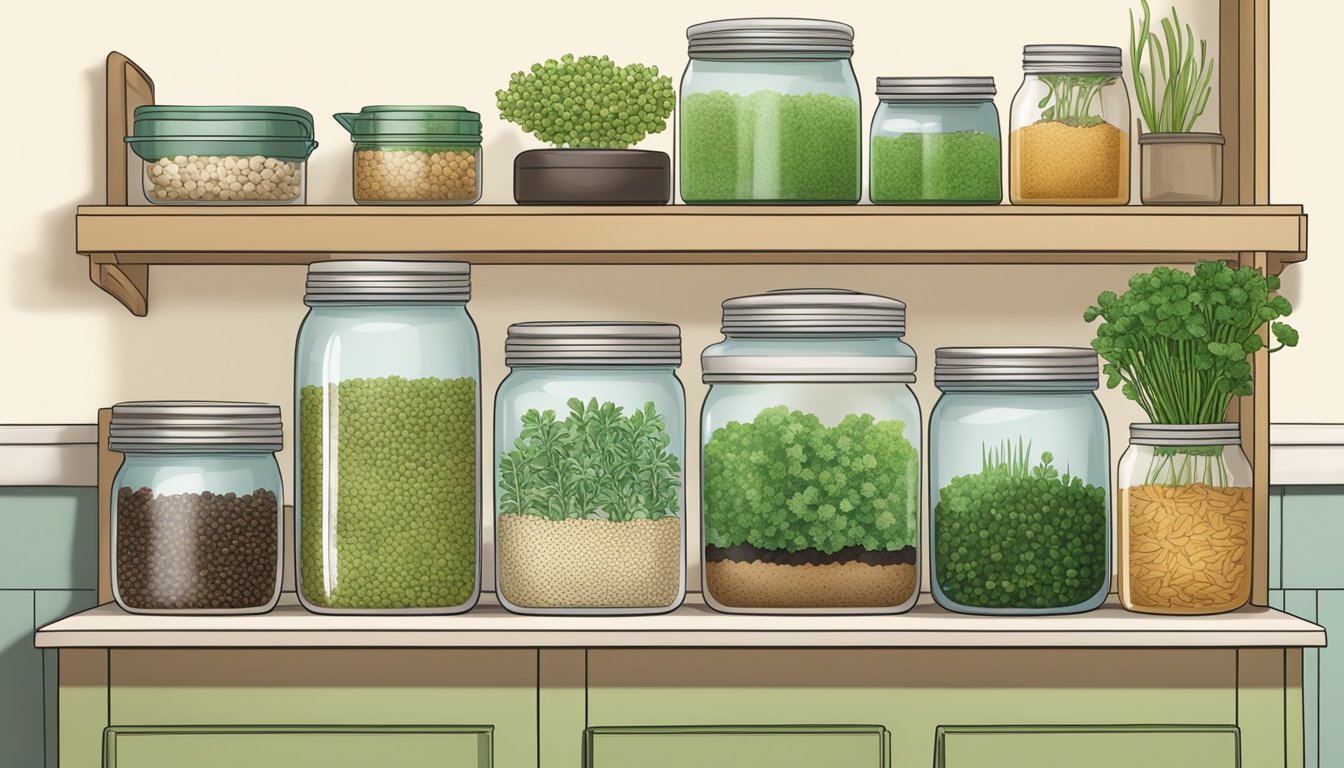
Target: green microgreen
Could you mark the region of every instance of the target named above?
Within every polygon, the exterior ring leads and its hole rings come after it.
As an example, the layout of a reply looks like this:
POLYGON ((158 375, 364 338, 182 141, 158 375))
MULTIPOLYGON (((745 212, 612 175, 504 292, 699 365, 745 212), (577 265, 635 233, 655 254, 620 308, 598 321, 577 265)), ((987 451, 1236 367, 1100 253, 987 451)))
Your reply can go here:
POLYGON ((1276 294, 1281 281, 1250 267, 1235 269, 1220 261, 1198 263, 1192 273, 1164 267, 1132 277, 1126 293, 1103 292, 1083 314, 1086 322, 1102 319, 1092 346, 1106 362, 1107 387, 1117 388, 1140 405, 1154 424, 1202 424, 1223 422, 1232 398, 1252 394, 1253 372, 1248 356, 1265 347, 1261 332, 1267 322, 1278 344, 1267 351, 1272 352, 1298 344, 1298 332, 1290 326, 1275 321, 1292 313, 1292 306, 1286 298, 1276 294))
POLYGON ((1093 127, 1105 121, 1102 117, 1093 113, 1093 105, 1104 88, 1116 82, 1117 77, 1109 75, 1079 75, 1071 74, 1043 75, 1038 76, 1051 90, 1037 104, 1042 110, 1039 122, 1059 122, 1072 127, 1093 127))
POLYGON ((681 466, 677 456, 669 450, 670 442, 666 423, 651 401, 626 417, 621 406, 592 399, 587 404, 576 398, 568 400, 569 416, 557 421, 555 411, 528 410, 521 419, 522 429, 511 450, 502 453, 499 463, 499 512, 535 515, 551 520, 594 519, 624 522, 636 519, 656 520, 677 515, 680 508, 681 466))
POLYGON ((1142 118, 1149 132, 1191 132, 1196 120, 1206 108, 1212 92, 1211 81, 1215 61, 1208 56, 1207 40, 1199 39, 1199 62, 1194 61, 1195 40, 1192 28, 1186 23, 1183 37, 1180 19, 1175 6, 1171 10, 1171 18, 1161 19, 1162 37, 1151 31, 1151 13, 1147 0, 1142 0, 1142 20, 1136 29, 1134 13, 1130 10, 1130 55, 1134 84, 1142 118), (1149 59, 1145 70, 1144 62, 1145 52, 1149 59))

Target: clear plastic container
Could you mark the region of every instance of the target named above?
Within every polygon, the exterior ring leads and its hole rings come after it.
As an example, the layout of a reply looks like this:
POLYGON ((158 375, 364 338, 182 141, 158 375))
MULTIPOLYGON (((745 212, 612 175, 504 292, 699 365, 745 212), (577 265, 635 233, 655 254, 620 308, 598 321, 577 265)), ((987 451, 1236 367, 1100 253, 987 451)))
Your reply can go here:
POLYGON ((1162 614, 1211 614, 1236 610, 1248 602, 1251 589, 1253 519, 1253 470, 1240 446, 1240 425, 1233 423, 1197 425, 1132 424, 1130 428, 1130 446, 1121 459, 1117 476, 1121 495, 1119 510, 1119 587, 1122 604, 1131 611, 1162 614))
POLYGON ((934 599, 950 610, 980 614, 1060 614, 1088 611, 1104 603, 1110 585, 1111 527, 1109 441, 1106 419, 1094 393, 1098 385, 1098 357, 1090 348, 981 347, 977 348, 941 348, 936 351, 935 381, 942 393, 930 416, 929 434, 931 574, 934 599))
POLYGON ((480 356, 477 330, 465 307, 470 295, 469 264, 457 262, 409 261, 333 261, 315 263, 309 267, 305 303, 311 308, 298 333, 295 376, 296 460, 295 524, 298 594, 306 608, 321 613, 457 613, 471 608, 480 590, 479 409, 480 356))
POLYGON ((340 113, 333 116, 349 132, 354 143, 353 170, 353 198, 359 204, 400 204, 461 205, 474 203, 481 198, 481 123, 479 114, 460 106, 444 105, 380 105, 363 107, 359 113, 340 113))
POLYGON ((1002 199, 1000 127, 998 113, 992 100, 996 92, 993 77, 881 77, 877 79, 878 106, 874 115, 870 133, 869 198, 877 204, 998 204, 1002 199))
POLYGON ((860 96, 850 60, 853 50, 853 28, 839 22, 802 19, 757 18, 716 21, 694 25, 687 30, 690 60, 681 83, 679 113, 680 191, 685 203, 856 203, 860 199, 861 153, 860 96))
POLYGON ((680 331, 668 323, 527 323, 509 326, 505 358, 512 371, 499 387, 495 410, 496 593, 504 607, 519 613, 606 614, 649 614, 670 611, 683 601, 685 589, 685 394, 674 372, 680 361, 680 331))
POLYGON ((918 560, 921 409, 911 389, 916 367, 915 352, 904 343, 905 305, 898 300, 849 291, 811 289, 783 291, 732 299, 724 303, 723 341, 706 349, 702 357, 704 381, 711 385, 702 412, 703 595, 716 610, 737 613, 895 613, 910 609, 918 596, 918 560))
POLYGON ((113 599, 125 610, 132 613, 254 614, 267 612, 276 605, 281 590, 283 517, 281 477, 274 453, 283 447, 280 407, 248 402, 124 402, 113 407, 108 447, 126 456, 112 483, 111 518, 113 599))
POLYGON ((142 180, 144 195, 151 203, 167 205, 266 205, 303 204, 306 199, 306 160, 316 146, 311 113, 292 107, 145 105, 134 110, 133 134, 125 139, 132 151, 144 161, 142 180))
POLYGON ((1024 81, 1012 100, 1009 153, 1010 201, 1015 204, 1094 205, 1127 205, 1130 195, 1130 100, 1122 75, 1122 53, 1118 47, 1082 45, 1027 45, 1024 50, 1024 81))

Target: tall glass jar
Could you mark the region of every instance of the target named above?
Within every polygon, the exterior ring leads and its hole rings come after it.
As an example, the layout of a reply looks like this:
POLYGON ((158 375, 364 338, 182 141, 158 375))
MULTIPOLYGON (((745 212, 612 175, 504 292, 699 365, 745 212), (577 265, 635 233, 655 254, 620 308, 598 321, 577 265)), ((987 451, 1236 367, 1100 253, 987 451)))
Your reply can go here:
POLYGON ((675 371, 680 362, 680 332, 676 325, 656 323, 556 323, 522 323, 509 327, 505 358, 512 371, 499 387, 495 411, 496 470, 495 475, 497 593, 503 606, 518 613, 611 614, 649 614, 670 611, 682 602, 685 590, 684 461, 685 439, 685 394, 675 371))
POLYGON ((112 483, 111 518, 113 599, 130 613, 256 614, 270 611, 279 599, 282 570, 282 493, 280 472, 274 453, 283 447, 279 406, 251 403, 169 401, 120 403, 113 407, 108 446, 126 456, 112 483))
POLYGON ((912 607, 918 595, 920 408, 910 386, 917 370, 915 352, 904 341, 905 305, 895 299, 842 290, 807 289, 774 292, 728 300, 723 304, 724 341, 705 349, 702 359, 704 381, 711 385, 702 411, 702 453, 703 591, 707 603, 717 610, 735 613, 899 613, 912 607))
POLYGON ((977 348, 941 348, 936 351, 935 381, 942 393, 932 412, 929 427, 930 506, 932 591, 938 603, 951 610, 980 614, 1057 614, 1089 611, 1104 602, 1110 585, 1111 524, 1109 442, 1106 419, 1094 394, 1098 386, 1098 357, 1090 348, 981 347, 977 348))
POLYGON ((1122 53, 1118 47, 1082 45, 1027 45, 1024 50, 1024 80, 1013 99, 1010 121, 1010 199, 1013 204, 1101 205, 1127 205, 1130 194, 1130 101, 1122 75, 1122 53))
POLYGON ((681 198, 687 203, 855 203, 860 199, 861 155, 860 97, 850 60, 853 50, 853 28, 839 22, 804 19, 754 18, 705 22, 687 29, 690 60, 681 83, 679 122, 681 198))
POLYGON ((1119 463, 1118 482, 1121 489, 1119 532, 1119 587, 1122 604, 1131 611, 1164 614, 1211 614, 1234 610, 1248 603, 1251 589, 1253 504, 1253 470, 1240 446, 1240 428, 1235 422, 1199 425, 1131 424, 1130 445, 1119 463))
POLYGON ((871 125, 869 195, 874 204, 997 204, 1002 199, 1000 130, 998 113, 992 100, 996 92, 993 77, 881 77, 877 79, 878 106, 871 125))
POLYGON ((453 613, 467 610, 476 602, 480 589, 479 430, 479 340, 465 305, 471 295, 468 263, 409 261, 330 261, 310 266, 305 303, 311 308, 299 331, 296 352, 296 556, 299 596, 306 608, 321 613, 453 613))

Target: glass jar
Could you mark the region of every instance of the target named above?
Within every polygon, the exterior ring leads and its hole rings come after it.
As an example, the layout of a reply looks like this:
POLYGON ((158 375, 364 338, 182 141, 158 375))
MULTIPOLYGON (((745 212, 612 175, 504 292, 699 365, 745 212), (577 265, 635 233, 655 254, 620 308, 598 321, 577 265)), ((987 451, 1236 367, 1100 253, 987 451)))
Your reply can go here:
POLYGON ((477 601, 480 580, 479 437, 479 340, 465 305, 470 296, 469 264, 457 262, 405 261, 330 261, 310 265, 305 300, 310 309, 299 331, 296 350, 295 403, 297 441, 295 511, 297 581, 300 600, 308 609, 321 613, 454 613, 467 610, 477 601))
POLYGON ((497 594, 504 607, 519 613, 608 614, 649 614, 670 611, 681 603, 685 590, 684 462, 686 397, 674 370, 680 363, 680 331, 668 323, 526 323, 509 326, 505 358, 512 371, 498 389, 495 412, 495 445, 498 452, 495 477, 497 594))
POLYGON ((931 564, 933 596, 947 609, 975 614, 1058 614, 1088 611, 1102 604, 1109 590, 1111 539, 1109 440, 1106 419, 1094 393, 1098 386, 1097 353, 1085 348, 982 347, 978 348, 941 348, 936 351, 935 380, 942 393, 931 414, 929 432, 931 564))
POLYGON ((270 205, 303 204, 306 199, 306 161, 315 147, 312 114, 299 108, 278 106, 193 106, 143 105, 134 111, 132 135, 124 139, 132 151, 144 161, 141 177, 144 196, 150 203, 164 205, 270 205))
POLYGON ((1130 101, 1122 75, 1122 53, 1118 47, 1081 45, 1027 45, 1024 50, 1024 79, 1012 102, 1010 124, 1010 201, 1014 204, 1127 205, 1130 194, 1130 101))
POLYGON ((711 385, 702 411, 702 455, 703 589, 706 602, 717 610, 734 613, 897 613, 910 609, 918 595, 920 407, 910 387, 915 378, 916 354, 904 341, 905 305, 895 299, 842 290, 807 289, 779 291, 728 300, 723 304, 723 341, 704 350, 702 361, 704 381, 711 385))
POLYGON ((993 77, 932 77, 928 78, 878 77, 876 90, 880 101, 871 126, 869 197, 876 204, 998 204, 1002 197, 1000 131, 998 114, 993 101, 996 90, 993 77))
POLYGON ((687 203, 855 203, 860 199, 861 155, 860 97, 850 60, 853 50, 853 29, 843 23, 804 19, 756 18, 705 22, 687 29, 690 60, 681 83, 679 122, 681 198, 687 203))
POLYGON ((113 406, 108 447, 126 457, 113 480, 111 505, 112 583, 114 600, 129 613, 257 614, 271 611, 280 597, 282 566, 283 499, 280 472, 274 453, 283 447, 280 407, 249 402, 125 402, 113 406))
POLYGON ((443 105, 387 106, 364 106, 359 113, 338 113, 333 116, 349 132, 354 143, 353 174, 353 198, 359 204, 406 204, 458 205, 475 203, 481 196, 481 124, 479 114, 459 106, 443 105))
POLYGON ((1122 605, 1131 611, 1162 614, 1210 614, 1236 610, 1248 602, 1251 589, 1253 510, 1253 470, 1240 446, 1240 428, 1235 422, 1199 425, 1131 424, 1130 444, 1120 461, 1117 480, 1121 490, 1119 533, 1119 586, 1122 605))

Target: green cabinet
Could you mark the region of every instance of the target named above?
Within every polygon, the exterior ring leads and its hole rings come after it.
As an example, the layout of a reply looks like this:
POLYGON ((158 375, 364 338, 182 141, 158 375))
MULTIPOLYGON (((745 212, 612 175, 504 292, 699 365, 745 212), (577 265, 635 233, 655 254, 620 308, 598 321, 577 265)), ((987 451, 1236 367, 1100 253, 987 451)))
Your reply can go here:
POLYGON ((96 604, 97 570, 97 503, 95 487, 0 487, 0 766, 12 766, 57 768, 56 739, 57 651, 35 649, 33 635, 36 628, 96 604))
POLYGON ((239 768, 295 768, 299 766, 321 766, 325 768, 365 768, 390 764, 402 768, 492 768, 492 729, 488 727, 294 727, 276 728, 254 727, 114 727, 106 729, 104 768, 239 768))
POLYGON ((1240 761, 1239 733, 1235 726, 1027 726, 1002 727, 943 726, 937 729, 933 768, 1075 768, 1080 765, 1097 768, 1238 768, 1240 761))
POLYGON ((769 766, 773 768, 887 768, 890 764, 890 736, 884 727, 873 725, 852 726, 664 727, 610 727, 588 728, 585 733, 584 768, 738 768, 745 766, 769 766))

